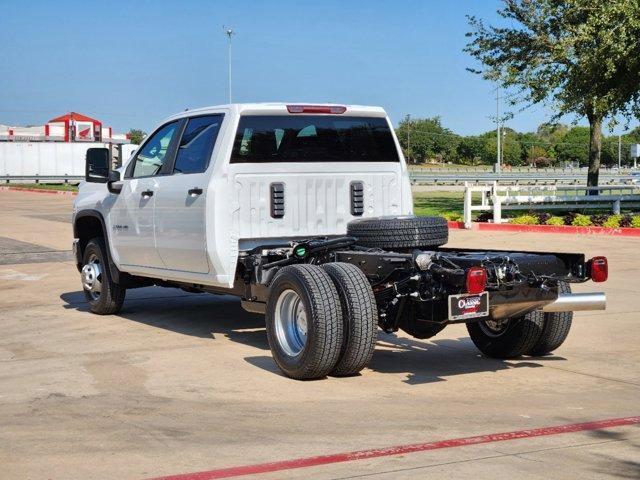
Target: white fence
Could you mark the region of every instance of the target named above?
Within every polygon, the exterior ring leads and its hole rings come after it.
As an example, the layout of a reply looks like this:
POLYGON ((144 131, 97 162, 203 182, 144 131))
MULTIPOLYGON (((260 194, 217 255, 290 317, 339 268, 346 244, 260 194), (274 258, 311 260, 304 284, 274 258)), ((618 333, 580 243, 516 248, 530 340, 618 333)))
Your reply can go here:
POLYGON ((472 185, 465 182, 464 203, 464 223, 466 228, 470 228, 472 224, 472 213, 476 211, 493 211, 493 223, 503 223, 502 210, 542 210, 565 209, 610 209, 615 213, 620 213, 621 203, 636 206, 640 205, 640 187, 636 185, 623 185, 591 187, 573 185, 553 186, 504 186, 494 183, 483 185, 472 185), (588 195, 589 191, 597 190, 598 195, 588 195))
MULTIPOLYGON (((97 147, 103 147, 110 148, 108 143, 73 143, 51 142, 0 142, 0 177, 21 177, 32 176, 47 177, 84 176, 85 170, 85 156, 88 148, 97 147)), ((124 144, 122 148, 122 158, 127 159, 138 145, 124 144)), ((117 148, 114 144, 114 152, 117 152, 117 148)))

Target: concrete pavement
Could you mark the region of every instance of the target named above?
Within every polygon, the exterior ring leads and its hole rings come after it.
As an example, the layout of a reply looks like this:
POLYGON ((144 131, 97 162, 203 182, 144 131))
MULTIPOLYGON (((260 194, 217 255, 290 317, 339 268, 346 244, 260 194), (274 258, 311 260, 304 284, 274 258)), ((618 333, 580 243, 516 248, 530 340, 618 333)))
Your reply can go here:
MULTIPOLYGON (((357 377, 297 383, 280 375, 270 356, 262 318, 242 311, 236 299, 157 288, 130 290, 121 315, 98 317, 87 312, 77 271, 67 257, 72 235, 69 220, 72 197, 0 191, 0 471, 3 478, 137 479, 342 452, 385 447, 612 418, 640 415, 640 323, 638 239, 452 231, 450 246, 577 251, 610 257, 610 282, 577 286, 576 291, 606 290, 608 311, 577 313, 568 341, 551 357, 498 361, 480 356, 461 325, 448 328, 428 342, 381 332, 371 367, 357 377)), ((640 478, 640 426, 630 426, 451 448, 256 475, 242 478, 487 478, 640 478)))

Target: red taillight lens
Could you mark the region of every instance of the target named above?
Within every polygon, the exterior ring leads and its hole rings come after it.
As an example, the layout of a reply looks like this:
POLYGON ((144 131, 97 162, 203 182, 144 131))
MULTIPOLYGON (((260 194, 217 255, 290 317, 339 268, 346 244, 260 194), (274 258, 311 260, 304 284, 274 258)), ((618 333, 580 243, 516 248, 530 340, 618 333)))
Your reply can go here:
POLYGON ((346 107, 342 106, 332 106, 310 105, 287 105, 287 109, 289 113, 304 113, 327 114, 341 114, 346 112, 346 107))
POLYGON ((605 282, 608 278, 608 263, 607 258, 602 256, 594 257, 589 261, 589 270, 591 278, 594 282, 605 282))
POLYGON ((473 294, 477 294, 481 293, 485 291, 487 280, 487 273, 485 269, 481 267, 472 267, 467 271, 466 282, 466 289, 467 293, 473 294))

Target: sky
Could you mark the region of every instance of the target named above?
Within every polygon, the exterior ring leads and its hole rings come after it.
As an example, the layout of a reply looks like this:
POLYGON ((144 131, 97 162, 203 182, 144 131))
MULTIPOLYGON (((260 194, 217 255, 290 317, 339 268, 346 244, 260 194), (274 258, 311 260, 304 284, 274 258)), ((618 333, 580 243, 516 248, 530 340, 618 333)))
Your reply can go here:
MULTIPOLYGON (((70 110, 96 117, 119 133, 138 127, 148 132, 166 116, 187 109, 228 102, 227 40, 222 25, 232 26, 236 33, 232 38, 233 102, 257 102, 270 101, 380 105, 386 109, 395 125, 408 113, 417 118, 440 116, 443 125, 462 135, 477 134, 495 128, 492 117, 496 107, 494 85, 465 70, 475 63, 465 52, 468 13, 496 22, 499 0, 358 1, 251 1, 81 1, 25 1, 2 0, 0 20, 0 44, 3 52, 0 67, 0 124, 16 125, 39 124, 70 110)), ((506 125, 519 131, 531 131, 551 116, 543 106, 534 106, 510 120, 506 125)))

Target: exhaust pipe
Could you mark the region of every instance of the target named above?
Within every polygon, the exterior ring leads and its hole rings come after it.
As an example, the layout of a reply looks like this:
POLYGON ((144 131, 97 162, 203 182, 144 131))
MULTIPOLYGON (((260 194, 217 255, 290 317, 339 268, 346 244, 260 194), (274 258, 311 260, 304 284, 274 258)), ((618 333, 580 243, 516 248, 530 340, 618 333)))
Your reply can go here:
POLYGON ((606 310, 606 298, 605 294, 601 292, 595 293, 586 293, 564 294, 561 293, 555 301, 546 305, 542 309, 542 311, 547 312, 587 311, 590 310, 606 310))

